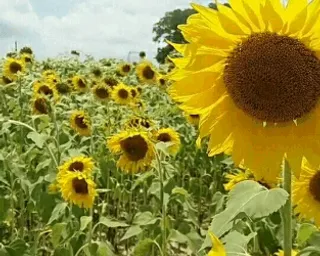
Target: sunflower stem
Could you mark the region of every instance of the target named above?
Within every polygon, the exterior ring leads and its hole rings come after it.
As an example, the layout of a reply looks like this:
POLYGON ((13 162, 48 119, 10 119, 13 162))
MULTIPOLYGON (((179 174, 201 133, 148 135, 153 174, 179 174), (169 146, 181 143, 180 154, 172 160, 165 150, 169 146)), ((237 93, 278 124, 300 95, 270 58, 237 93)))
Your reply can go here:
POLYGON ((56 139, 55 139, 57 150, 57 157, 56 159, 58 164, 60 164, 60 160, 61 154, 60 150, 59 135, 59 128, 57 122, 55 107, 56 106, 51 105, 52 116, 52 120, 54 124, 55 135, 56 139))
POLYGON ((283 183, 283 187, 287 192, 289 196, 287 201, 283 208, 282 217, 283 215, 283 224, 284 242, 283 246, 284 252, 284 256, 291 256, 292 246, 292 213, 291 192, 291 170, 286 160, 284 160, 283 167, 283 176, 284 178, 283 183))

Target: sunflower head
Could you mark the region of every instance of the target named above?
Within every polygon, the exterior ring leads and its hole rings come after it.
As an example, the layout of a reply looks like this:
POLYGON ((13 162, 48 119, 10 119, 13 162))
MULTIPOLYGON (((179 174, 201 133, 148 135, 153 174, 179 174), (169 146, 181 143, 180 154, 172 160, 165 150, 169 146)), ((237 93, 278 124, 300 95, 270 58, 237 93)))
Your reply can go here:
POLYGON ((120 154, 120 158, 117 163, 118 167, 129 173, 135 173, 140 171, 144 171, 151 163, 155 156, 153 145, 146 132, 136 131, 124 131, 119 134, 115 135, 108 140, 108 146, 111 151, 116 154, 120 154))
POLYGON ((118 70, 119 74, 123 76, 127 75, 131 70, 132 69, 130 64, 128 63, 123 63, 119 65, 118 70))
POLYGON ((56 89, 55 85, 48 83, 37 80, 37 81, 34 82, 33 85, 34 92, 37 94, 48 96, 48 97, 53 98, 57 101, 59 98, 59 94, 57 90, 56 89))
POLYGON ((32 103, 33 113, 36 114, 48 114, 49 110, 49 108, 50 104, 45 96, 39 95, 37 95, 33 98, 32 103))
POLYGON ((112 97, 115 102, 119 104, 130 104, 132 100, 132 96, 130 91, 130 87, 124 84, 120 84, 115 87, 114 88, 112 92, 112 97))
POLYGON ((55 71, 51 69, 47 69, 42 72, 42 76, 45 78, 51 76, 56 76, 57 78, 57 74, 56 71, 55 71))
POLYGON ((96 185, 92 179, 87 175, 83 173, 79 172, 69 172, 64 175, 60 176, 57 180, 61 189, 61 193, 64 200, 77 205, 82 208, 92 208, 93 206, 94 200, 97 193, 95 189, 96 185))
POLYGON ((91 124, 90 119, 87 113, 81 110, 77 110, 77 111, 72 112, 70 120, 70 122, 72 129, 82 136, 90 136, 91 134, 91 124))
POLYGON ((157 79, 158 85, 161 87, 165 87, 167 84, 167 79, 163 76, 158 76, 157 79))
POLYGON ((141 128, 145 129, 149 129, 153 127, 155 123, 148 118, 138 117, 134 117, 127 121, 127 122, 125 126, 129 128, 136 128, 141 129, 141 128))
POLYGON ((16 81, 18 73, 22 73, 25 71, 25 67, 24 63, 20 60, 12 58, 9 58, 5 61, 4 66, 3 75, 8 78, 14 81, 15 79, 16 81))
POLYGON ((179 133, 177 133, 174 129, 170 128, 163 128, 159 130, 158 130, 155 136, 157 142, 169 143, 168 146, 168 151, 170 154, 174 155, 179 151, 180 147, 180 138, 179 133))
POLYGON ((83 156, 78 156, 70 159, 63 163, 62 165, 58 167, 58 177, 61 177, 59 176, 64 175, 70 172, 79 172, 83 173, 87 175, 91 175, 93 170, 94 165, 93 162, 92 158, 83 156))
POLYGON ((131 96, 134 100, 135 99, 139 96, 139 93, 137 89, 136 88, 131 88, 130 90, 131 96))
POLYGON ((96 84, 92 89, 94 95, 96 99, 100 100, 101 101, 105 101, 109 99, 110 97, 110 93, 109 88, 103 83, 99 83, 101 84, 96 84))
POLYGON ((88 85, 86 79, 84 77, 76 75, 72 79, 72 83, 75 90, 79 92, 86 92, 88 89, 88 85))
POLYGON ((20 49, 20 54, 25 54, 32 55, 33 54, 33 50, 29 47, 26 46, 20 49))
POLYGON ((107 76, 109 77, 105 77, 103 80, 106 85, 111 88, 112 88, 120 83, 119 82, 116 78, 115 78, 111 76, 107 76))
POLYGON ((94 76, 99 78, 100 77, 102 76, 102 72, 100 68, 98 67, 96 67, 91 70, 93 71, 91 71, 94 76))
POLYGON ((269 181, 276 180, 285 155, 292 169, 298 177, 301 167, 301 158, 316 159, 315 152, 320 152, 320 145, 315 142, 318 135, 314 128, 318 126, 320 109, 320 50, 319 23, 318 14, 320 10, 319 1, 304 1, 296 5, 292 0, 285 6, 278 0, 256 0, 231 1, 231 8, 218 4, 217 11, 197 4, 191 4, 198 13, 188 17, 187 24, 178 26, 188 44, 180 44, 170 43, 183 58, 171 58, 176 68, 169 76, 173 83, 170 89, 170 94, 174 100, 182 102, 181 107, 184 111, 200 114, 200 138, 210 136, 208 147, 209 157, 221 153, 232 154, 236 166, 242 163, 259 177, 269 181))
POLYGON ((143 83, 154 83, 156 80, 156 72, 153 67, 150 61, 143 61, 139 63, 136 68, 136 72, 139 80, 140 81, 143 83))

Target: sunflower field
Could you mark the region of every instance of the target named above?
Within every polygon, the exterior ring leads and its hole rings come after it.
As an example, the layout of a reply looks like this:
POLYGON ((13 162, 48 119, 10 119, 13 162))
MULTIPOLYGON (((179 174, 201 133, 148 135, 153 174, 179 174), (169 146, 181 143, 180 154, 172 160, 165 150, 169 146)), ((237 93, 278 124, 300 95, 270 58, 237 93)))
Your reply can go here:
POLYGON ((320 117, 320 1, 289 0, 285 6, 279 0, 229 0, 231 7, 219 4, 217 10, 196 4, 191 4, 195 11, 180 28, 187 44, 168 42, 176 51, 163 65, 155 65, 141 52, 139 61, 134 63, 117 59, 96 60, 88 55, 83 61, 76 55, 39 61, 29 46, 8 54, 0 62, 0 232, 0 256, 116 256, 121 255, 144 256, 281 256, 320 256, 320 117))

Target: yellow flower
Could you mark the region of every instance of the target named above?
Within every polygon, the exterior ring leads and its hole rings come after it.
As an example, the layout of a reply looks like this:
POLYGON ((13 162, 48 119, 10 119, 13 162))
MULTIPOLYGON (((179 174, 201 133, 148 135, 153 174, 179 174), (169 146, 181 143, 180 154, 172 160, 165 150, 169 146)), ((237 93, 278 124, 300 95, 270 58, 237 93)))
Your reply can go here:
POLYGON ((97 196, 96 188, 95 190, 96 185, 92 179, 85 174, 80 172, 69 172, 64 175, 60 176, 58 180, 59 186, 61 189, 62 196, 64 200, 77 205, 83 208, 92 208, 94 201, 96 194, 97 196))
POLYGON ((20 60, 12 58, 7 58, 4 64, 3 69, 3 76, 13 81, 14 81, 18 78, 17 77, 18 72, 22 73, 25 71, 25 67, 24 63, 20 60))
POLYGON ((168 82, 166 77, 162 75, 158 74, 157 77, 157 82, 160 87, 165 87, 167 86, 167 82, 168 82))
POLYGON ((303 156, 314 162, 318 162, 320 149, 318 128, 320 121, 320 100, 320 44, 318 15, 320 8, 318 1, 303 1, 298 4, 291 0, 286 7, 282 5, 280 0, 242 0, 230 0, 231 8, 218 3, 218 11, 196 4, 191 4, 198 13, 189 17, 187 24, 179 26, 185 39, 189 44, 170 44, 185 57, 172 59, 177 69, 169 77, 174 82, 169 91, 174 100, 182 102, 181 108, 186 111, 200 114, 200 138, 210 136, 208 147, 210 157, 223 152, 231 154, 236 165, 243 164, 258 176, 272 182, 277 179, 284 156, 288 161, 297 177, 301 168, 301 160, 303 156))
POLYGON ((113 99, 116 103, 125 105, 126 104, 130 104, 132 100, 132 96, 130 92, 130 87, 129 87, 126 85, 121 83, 115 87, 114 88, 112 92, 112 97, 113 99))
POLYGON ((91 125, 90 118, 87 113, 83 112, 85 111, 77 110, 72 113, 70 120, 71 127, 82 136, 90 136, 91 134, 91 125))
POLYGON ((179 151, 180 147, 180 138, 179 133, 177 133, 174 129, 170 128, 163 128, 159 130, 158 130, 155 137, 157 138, 155 139, 159 142, 169 143, 168 148, 168 152, 173 155, 174 155, 179 151))
POLYGON ((53 97, 55 100, 56 102, 59 98, 59 94, 58 91, 57 91, 55 86, 49 83, 43 82, 38 80, 33 83, 33 87, 35 94, 45 95, 46 96, 53 97))
POLYGON ((77 75, 72 78, 72 83, 75 90, 79 92, 86 92, 88 90, 88 86, 86 80, 82 77, 77 75))
POLYGON ((314 220, 317 226, 320 227, 320 214, 319 216, 320 208, 320 173, 319 169, 312 166, 307 162, 304 157, 303 162, 302 171, 299 179, 294 179, 292 188, 293 202, 296 206, 295 210, 297 214, 298 212, 301 219, 305 218, 309 220, 314 220))
POLYGON ((219 239, 219 238, 215 236, 212 232, 209 232, 209 234, 212 244, 212 249, 209 251, 208 256, 225 256, 227 255, 224 247, 222 243, 219 239))
POLYGON ((153 125, 154 127, 154 122, 147 118, 139 117, 132 117, 130 120, 129 119, 125 125, 126 128, 139 128, 150 129, 153 125))
POLYGON ((31 64, 32 64, 33 60, 33 59, 32 55, 28 54, 24 53, 26 54, 22 54, 21 59, 23 61, 24 65, 31 64))
POLYGON ((51 75, 56 76, 57 76, 57 75, 56 71, 48 69, 48 70, 43 71, 42 76, 44 77, 53 76, 51 75))
MULTIPOLYGON (((277 256, 284 256, 284 254, 283 250, 278 250, 280 251, 274 254, 277 256)), ((291 255, 292 256, 296 256, 298 253, 298 251, 292 250, 291 255)))
POLYGON ((65 162, 60 166, 58 168, 58 176, 64 175, 69 172, 80 172, 85 174, 88 175, 92 174, 93 168, 94 166, 92 158, 83 156, 78 156, 70 159, 65 162))
POLYGON ((148 168, 155 157, 154 147, 151 141, 148 136, 147 132, 137 131, 123 131, 118 134, 113 136, 109 139, 107 143, 108 147, 112 153, 121 155, 117 163, 118 167, 129 173, 135 173, 146 170, 148 168))
POLYGON ((131 70, 131 65, 128 63, 123 63, 119 65, 118 70, 119 74, 123 76, 127 75, 131 70))
POLYGON ((110 93, 108 87, 103 83, 98 83, 100 84, 96 84, 92 89, 94 95, 96 99, 98 99, 100 101, 107 101, 110 97, 110 93))
POLYGON ((103 79, 103 80, 106 85, 112 89, 113 87, 118 85, 119 83, 119 81, 115 78, 111 76, 108 76, 103 79))
POLYGON ((48 103, 46 97, 40 95, 36 95, 32 100, 33 115, 34 114, 38 115, 44 114, 48 114, 48 109, 49 101, 48 103))
POLYGON ((135 88, 130 88, 130 90, 131 96, 133 100, 136 100, 139 96, 140 95, 137 89, 135 88))
POLYGON ((136 68, 136 73, 138 77, 139 81, 140 81, 143 83, 155 83, 156 81, 156 72, 153 67, 150 61, 143 61, 139 63, 136 68))

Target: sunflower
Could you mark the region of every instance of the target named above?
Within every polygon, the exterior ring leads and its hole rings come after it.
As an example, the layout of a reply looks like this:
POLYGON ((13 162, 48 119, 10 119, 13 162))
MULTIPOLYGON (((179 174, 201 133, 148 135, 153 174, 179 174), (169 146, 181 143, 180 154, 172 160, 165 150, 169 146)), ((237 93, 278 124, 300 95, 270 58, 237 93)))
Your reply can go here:
POLYGON ((71 127, 82 136, 90 136, 91 134, 91 125, 90 118, 87 113, 83 112, 85 111, 77 110, 72 113, 70 120, 71 127))
POLYGON ((131 96, 133 99, 137 99, 140 94, 139 93, 137 89, 135 88, 131 88, 130 91, 131 96))
POLYGON ((119 84, 119 82, 116 78, 109 76, 107 78, 106 76, 103 80, 106 85, 112 88, 117 85, 119 84))
POLYGON ((157 75, 157 82, 160 87, 165 87, 166 86, 168 81, 167 80, 164 76, 160 75, 157 75))
POLYGON ((174 155, 179 151, 180 147, 180 140, 179 133, 177 133, 174 129, 170 128, 163 128, 159 130, 158 130, 155 136, 157 141, 159 142, 170 143, 168 147, 168 152, 173 155, 174 155))
POLYGON ((196 126, 200 125, 199 124, 200 119, 200 115, 198 114, 193 114, 185 113, 185 116, 188 122, 193 125, 196 126))
POLYGON ((24 63, 20 60, 12 58, 7 58, 4 64, 3 71, 3 76, 13 81, 17 79, 17 76, 18 72, 23 73, 25 69, 25 67, 24 63))
POLYGON ((259 180, 255 178, 253 173, 249 170, 241 170, 241 169, 234 173, 229 173, 225 175, 226 180, 227 178, 227 183, 224 184, 224 187, 226 191, 228 191, 232 190, 234 186, 240 182, 247 180, 253 180, 258 182, 259 184, 264 186, 269 189, 276 187, 276 186, 277 185, 268 183, 263 180, 259 180))
POLYGON ((79 92, 86 92, 88 90, 88 86, 86 80, 82 77, 77 75, 72 78, 72 83, 75 90, 79 92))
POLYGON ((49 83, 46 83, 38 80, 34 82, 33 85, 34 92, 37 94, 41 94, 46 96, 53 97, 56 101, 59 99, 59 95, 58 91, 57 91, 55 86, 49 83))
POLYGON ((109 89, 105 84, 101 83, 100 84, 96 84, 92 89, 94 95, 96 99, 100 100, 101 101, 105 101, 109 99, 110 98, 110 94, 109 89))
POLYGON ((212 244, 212 249, 209 251, 208 256, 225 256, 227 255, 223 244, 222 243, 219 239, 219 238, 215 236, 211 231, 209 234, 212 244))
POLYGON ((47 77, 53 75, 53 76, 57 76, 57 75, 56 71, 55 71, 51 69, 48 69, 44 71, 43 70, 42 75, 43 77, 47 77))
POLYGON ((49 103, 47 101, 46 97, 45 97, 41 95, 37 95, 33 98, 32 102, 33 112, 35 114, 48 114, 48 107, 49 103))
MULTIPOLYGON (((274 254, 277 256, 284 256, 284 254, 283 250, 280 250, 276 253, 274 254)), ((298 251, 292 250, 291 255, 292 256, 296 256, 298 253, 298 251)))
POLYGON ((318 227, 320 227, 320 217, 319 213, 320 209, 320 173, 319 169, 315 168, 304 158, 303 160, 302 171, 299 179, 294 179, 293 182, 292 193, 293 197, 293 201, 296 206, 295 210, 299 215, 300 218, 305 218, 310 220, 313 219, 318 227))
POLYGON ((74 157, 66 161, 60 166, 58 168, 59 173, 58 176, 64 175, 65 174, 69 172, 80 172, 85 174, 88 175, 92 174, 92 171, 94 166, 92 158, 83 156, 76 156, 78 157, 74 157))
POLYGON ((20 49, 20 54, 25 54, 32 55, 33 54, 33 50, 29 47, 26 46, 20 49))
POLYGON ((133 117, 129 120, 128 120, 125 126, 125 127, 130 128, 139 128, 150 129, 153 125, 154 127, 154 122, 147 118, 139 117, 133 117))
POLYGON ((131 65, 128 63, 123 63, 119 65, 118 70, 119 74, 123 76, 126 76, 131 70, 131 65))
POLYGON ((121 155, 117 163, 118 167, 129 173, 136 173, 140 171, 144 171, 151 163, 155 157, 155 153, 153 145, 151 141, 148 136, 148 132, 136 131, 123 131, 118 134, 113 136, 108 140, 107 144, 112 153, 121 155))
POLYGON ((28 54, 24 53, 26 54, 22 54, 21 59, 25 65, 30 64, 32 64, 33 60, 32 56, 29 54, 28 54))
POLYGON ((140 81, 143 83, 155 83, 156 81, 156 71, 154 70, 152 65, 151 62, 147 61, 143 61, 139 63, 136 68, 136 73, 138 77, 139 81, 140 81))
POLYGON ((54 74, 46 76, 45 75, 44 80, 47 82, 55 85, 61 82, 60 77, 59 79, 58 75, 52 75, 54 74))
POLYGON ((62 196, 64 200, 70 202, 79 206, 83 208, 92 208, 94 201, 96 194, 97 196, 96 188, 95 190, 96 185, 93 180, 83 173, 75 171, 77 172, 69 172, 59 177, 58 182, 61 190, 62 196))
POLYGON ((119 104, 130 104, 132 99, 132 97, 130 91, 130 87, 129 87, 126 85, 121 83, 115 87, 114 88, 112 92, 112 97, 115 102, 119 104))
POLYGON ((268 0, 244 1, 230 0, 231 8, 218 3, 218 11, 192 3, 192 6, 198 13, 189 17, 186 25, 179 26, 188 44, 170 44, 185 57, 172 59, 177 69, 169 76, 174 83, 170 89, 172 99, 183 102, 180 108, 191 112, 200 113, 200 138, 210 136, 208 147, 209 157, 224 152, 232 155, 236 165, 242 163, 262 177, 274 182, 279 173, 284 156, 297 176, 300 172, 303 155, 312 161, 317 161, 320 148, 318 133, 320 106, 319 102, 320 92, 320 59, 319 15, 320 7, 317 1, 290 1, 285 8, 279 0, 268 0))
POLYGON ((141 95, 143 90, 142 91, 142 87, 141 86, 137 86, 136 88, 139 94, 141 95))

